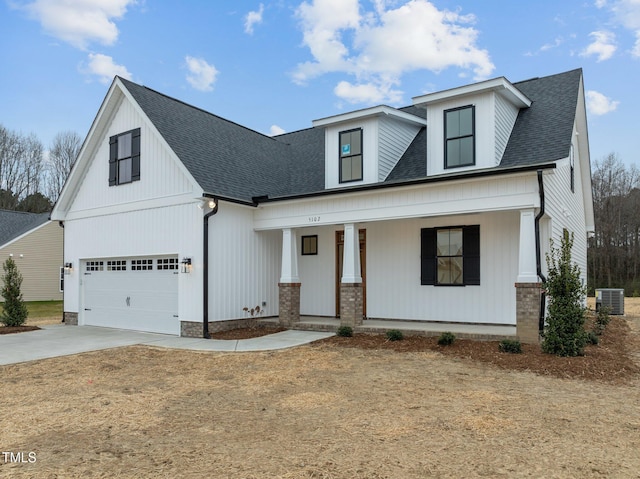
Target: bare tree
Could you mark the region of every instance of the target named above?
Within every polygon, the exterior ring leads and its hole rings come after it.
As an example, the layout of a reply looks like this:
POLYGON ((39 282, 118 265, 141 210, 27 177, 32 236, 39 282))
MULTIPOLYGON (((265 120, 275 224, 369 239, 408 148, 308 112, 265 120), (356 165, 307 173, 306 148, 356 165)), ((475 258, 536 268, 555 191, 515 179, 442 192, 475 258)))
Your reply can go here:
POLYGON ((64 131, 56 135, 53 140, 49 152, 49 158, 47 166, 47 180, 46 191, 47 195, 52 202, 56 201, 76 160, 82 145, 82 139, 78 134, 72 131, 64 131))
POLYGON ((4 191, 3 197, 13 197, 16 201, 39 191, 42 176, 43 154, 44 150, 42 144, 34 134, 27 136, 10 131, 0 125, 0 190, 4 191))

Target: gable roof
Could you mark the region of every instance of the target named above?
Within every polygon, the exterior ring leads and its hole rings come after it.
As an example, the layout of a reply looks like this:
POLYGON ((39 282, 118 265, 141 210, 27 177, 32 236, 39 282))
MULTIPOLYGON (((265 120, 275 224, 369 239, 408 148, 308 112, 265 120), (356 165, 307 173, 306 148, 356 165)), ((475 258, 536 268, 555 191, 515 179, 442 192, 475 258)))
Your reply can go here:
POLYGON ((49 220, 49 213, 44 213, 40 214, 5 210, 0 210, 0 246, 4 245, 35 228, 45 223, 49 220))
MULTIPOLYGON (((325 153, 324 128, 316 127, 270 137, 125 79, 118 78, 204 191, 208 194, 252 204, 257 197, 283 197, 325 191, 325 153)), ((497 169, 513 168, 551 162, 568 157, 583 71, 578 69, 555 75, 514 83, 515 87, 531 100, 531 106, 520 110, 501 162, 497 169)), ((384 182, 397 184, 426 177, 426 129, 422 128, 384 182)), ((427 112, 422 108, 411 106, 397 109, 424 119, 427 112)))

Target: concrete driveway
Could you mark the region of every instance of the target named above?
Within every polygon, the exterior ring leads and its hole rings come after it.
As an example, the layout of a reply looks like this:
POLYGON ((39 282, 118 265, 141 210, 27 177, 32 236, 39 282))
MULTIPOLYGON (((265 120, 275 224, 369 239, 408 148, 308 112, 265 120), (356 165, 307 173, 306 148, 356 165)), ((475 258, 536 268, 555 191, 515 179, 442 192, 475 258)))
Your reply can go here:
POLYGON ((335 333, 288 330, 257 338, 242 340, 210 340, 194 338, 184 338, 168 335, 89 326, 48 325, 39 330, 22 333, 0 335, 0 365, 11 364, 112 348, 139 344, 178 349, 186 349, 204 351, 220 351, 227 352, 258 351, 284 349, 310 343, 333 335, 335 333))

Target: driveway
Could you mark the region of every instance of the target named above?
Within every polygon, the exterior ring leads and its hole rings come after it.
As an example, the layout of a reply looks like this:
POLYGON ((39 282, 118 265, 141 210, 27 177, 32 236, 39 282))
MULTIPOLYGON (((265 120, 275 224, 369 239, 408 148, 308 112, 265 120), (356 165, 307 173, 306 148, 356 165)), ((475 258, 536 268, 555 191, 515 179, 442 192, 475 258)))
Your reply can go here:
POLYGON ((290 348, 331 336, 335 333, 288 330, 257 338, 242 340, 210 340, 195 338, 185 338, 168 335, 89 326, 48 325, 39 330, 23 333, 0 335, 0 365, 4 365, 100 350, 140 344, 161 347, 207 351, 239 352, 244 351, 260 351, 290 348))

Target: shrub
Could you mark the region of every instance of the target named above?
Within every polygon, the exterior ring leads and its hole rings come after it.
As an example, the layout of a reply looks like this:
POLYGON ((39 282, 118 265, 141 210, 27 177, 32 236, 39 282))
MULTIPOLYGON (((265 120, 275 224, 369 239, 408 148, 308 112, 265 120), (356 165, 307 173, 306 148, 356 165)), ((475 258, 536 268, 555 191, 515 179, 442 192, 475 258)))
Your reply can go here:
POLYGON ((352 337, 353 335, 353 330, 351 327, 347 326, 341 326, 337 331, 337 336, 344 337, 352 337))
POLYGON ((571 260, 571 251, 573 244, 573 235, 565 229, 559 250, 553 247, 553 241, 551 241, 551 253, 547 254, 548 276, 545 283, 545 287, 549 298, 549 303, 547 320, 543 334, 542 350, 546 353, 555 354, 561 356, 581 356, 588 338, 584 326, 586 309, 584 305, 585 289, 582 284, 579 267, 571 260))
POLYGON ((4 299, 2 314, 0 316, 0 321, 6 326, 20 326, 24 324, 28 316, 28 312, 20 289, 23 279, 13 259, 10 256, 3 265, 4 273, 2 278, 3 284, 1 294, 4 299))
POLYGON ((599 338, 598 333, 597 333, 594 331, 589 331, 587 334, 587 342, 593 345, 597 345, 599 342, 599 338))
POLYGON ((499 350, 500 352, 516 354, 522 354, 522 349, 520 341, 516 340, 512 340, 504 339, 499 344, 499 350))
POLYGON ((598 309, 596 319, 594 323, 594 330, 593 332, 597 335, 601 335, 610 321, 610 317, 609 315, 610 311, 610 307, 606 306, 602 306, 598 309))
POLYGON ((442 346, 447 346, 453 344, 456 338, 454 334, 450 332, 443 332, 438 339, 438 344, 442 346))
POLYGON ((389 341, 398 341, 403 339, 404 338, 403 334, 400 330, 394 329, 393 329, 386 332, 386 336, 389 341))

